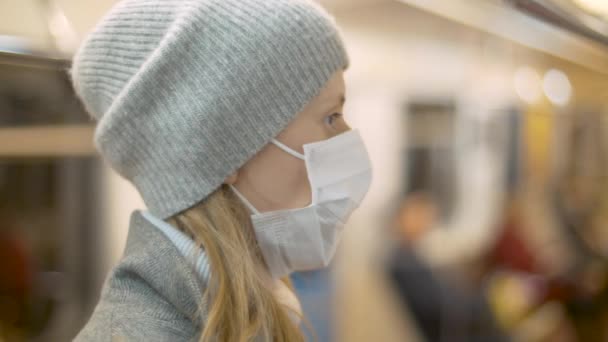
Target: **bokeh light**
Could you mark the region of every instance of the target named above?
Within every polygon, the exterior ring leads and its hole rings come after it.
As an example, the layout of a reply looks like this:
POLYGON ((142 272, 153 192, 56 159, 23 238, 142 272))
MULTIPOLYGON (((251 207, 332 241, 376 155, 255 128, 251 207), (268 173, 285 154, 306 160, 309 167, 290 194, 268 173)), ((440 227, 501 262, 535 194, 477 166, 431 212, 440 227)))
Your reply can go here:
POLYGON ((545 94, 549 99, 552 103, 558 106, 565 106, 570 100, 572 93, 572 87, 570 82, 566 74, 559 70, 551 69, 544 74, 543 81, 543 89, 545 94))

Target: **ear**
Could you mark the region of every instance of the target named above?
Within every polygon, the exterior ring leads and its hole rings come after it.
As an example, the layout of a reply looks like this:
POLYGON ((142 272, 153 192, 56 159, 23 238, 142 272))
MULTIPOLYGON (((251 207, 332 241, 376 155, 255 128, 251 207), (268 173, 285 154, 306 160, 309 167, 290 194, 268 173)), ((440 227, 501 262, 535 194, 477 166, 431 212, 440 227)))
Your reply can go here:
POLYGON ((232 174, 227 177, 224 181, 224 184, 231 185, 235 184, 238 178, 238 170, 232 174))

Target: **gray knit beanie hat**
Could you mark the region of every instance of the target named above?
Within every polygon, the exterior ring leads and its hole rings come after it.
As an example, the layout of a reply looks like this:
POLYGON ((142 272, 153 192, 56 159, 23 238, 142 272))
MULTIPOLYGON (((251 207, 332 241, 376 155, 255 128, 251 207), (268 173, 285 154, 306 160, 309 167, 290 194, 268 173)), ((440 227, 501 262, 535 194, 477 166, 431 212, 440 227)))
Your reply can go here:
POLYGON ((240 167, 286 127, 291 120, 316 96, 335 72, 348 67, 348 58, 333 18, 315 2, 305 0, 125 0, 116 4, 86 38, 75 55, 70 72, 74 87, 89 113, 98 121, 95 137, 95 146, 115 170, 135 185, 152 213, 164 219, 189 208, 205 198, 222 184, 224 179, 240 167))

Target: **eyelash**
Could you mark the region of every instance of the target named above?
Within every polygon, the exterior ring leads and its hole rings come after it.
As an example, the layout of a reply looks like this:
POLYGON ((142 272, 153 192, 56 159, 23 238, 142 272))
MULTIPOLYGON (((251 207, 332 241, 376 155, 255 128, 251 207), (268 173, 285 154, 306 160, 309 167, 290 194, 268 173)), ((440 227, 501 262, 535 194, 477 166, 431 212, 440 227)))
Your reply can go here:
POLYGON ((332 121, 338 119, 342 117, 342 114, 340 113, 334 113, 328 116, 327 115, 327 120, 326 120, 329 125, 333 125, 334 121, 332 121))

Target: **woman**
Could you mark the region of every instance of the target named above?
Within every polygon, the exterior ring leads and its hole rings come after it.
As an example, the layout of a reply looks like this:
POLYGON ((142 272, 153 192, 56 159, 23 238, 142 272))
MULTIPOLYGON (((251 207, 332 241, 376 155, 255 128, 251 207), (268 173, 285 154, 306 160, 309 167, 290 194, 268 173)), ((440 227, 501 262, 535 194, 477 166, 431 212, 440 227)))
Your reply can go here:
POLYGON ((344 72, 349 62, 333 18, 315 3, 305 0, 125 0, 116 4, 82 43, 70 71, 76 92, 98 124, 95 135, 95 145, 108 163, 139 190, 149 210, 133 212, 124 256, 107 278, 98 305, 76 341, 106 341, 113 338, 140 341, 242 341, 254 339, 281 341, 301 341, 299 302, 289 287, 288 276, 293 271, 326 267, 334 253, 344 221, 361 202, 370 184, 371 172, 368 156, 359 134, 348 127, 341 114, 344 102, 344 72))

